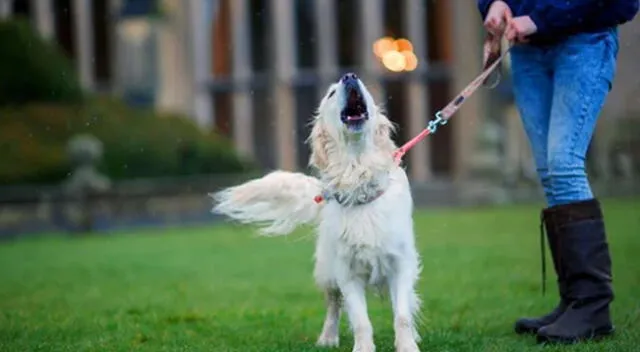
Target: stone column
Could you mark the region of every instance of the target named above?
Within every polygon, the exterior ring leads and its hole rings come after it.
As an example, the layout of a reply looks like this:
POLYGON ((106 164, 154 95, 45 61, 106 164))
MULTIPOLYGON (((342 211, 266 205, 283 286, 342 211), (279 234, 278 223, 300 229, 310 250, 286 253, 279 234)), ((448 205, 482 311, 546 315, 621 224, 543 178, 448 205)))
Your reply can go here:
POLYGON ((526 167, 525 162, 525 158, 527 143, 522 124, 516 107, 513 103, 505 107, 503 112, 505 135, 506 139, 504 142, 506 147, 505 150, 503 172, 504 179, 511 183, 515 184, 521 176, 525 174, 526 167))
MULTIPOLYGON (((453 76, 453 82, 450 94, 452 98, 474 79, 482 71, 482 26, 475 2, 469 1, 451 1, 449 4, 451 21, 449 21, 453 36, 453 57, 450 65, 453 76)), ((483 89, 481 88, 470 98, 464 104, 452 119, 452 124, 447 128, 453 128, 452 135, 453 159, 453 176, 455 180, 462 180, 468 178, 471 170, 471 163, 476 145, 476 140, 481 121, 481 117, 484 113, 482 97, 483 89)))
POLYGON ((195 90, 192 78, 193 74, 192 68, 194 61, 192 57, 195 50, 187 41, 192 39, 191 6, 186 6, 179 0, 162 0, 161 4, 168 15, 168 20, 157 27, 157 51, 158 81, 156 91, 155 108, 168 112, 185 113, 193 113, 195 90))
POLYGON ((77 64, 77 68, 82 86, 86 89, 90 90, 94 88, 95 81, 94 76, 94 33, 92 25, 92 1, 88 0, 73 0, 72 7, 74 19, 74 32, 77 50, 77 55, 76 60, 77 64))
POLYGON ((252 74, 251 55, 250 49, 251 45, 251 37, 249 12, 250 10, 249 1, 245 0, 235 0, 231 3, 232 67, 234 85, 239 88, 234 93, 232 97, 233 111, 233 138, 236 150, 245 156, 251 158, 255 157, 253 126, 253 109, 250 83, 252 74))
MULTIPOLYGON (((423 0, 405 0, 404 5, 404 14, 406 30, 409 39, 413 45, 414 52, 418 60, 418 68, 414 71, 416 75, 411 77, 407 84, 406 97, 406 101, 410 109, 408 109, 408 131, 410 136, 416 136, 425 128, 430 117, 429 103, 427 94, 428 90, 428 82, 420 78, 428 68, 428 59, 426 43, 426 33, 427 29, 425 24, 426 6, 423 0)), ((416 182, 427 182, 431 177, 430 138, 426 138, 412 149, 408 154, 408 161, 411 165, 410 170, 410 176, 412 180, 416 182)))
MULTIPOLYGON (((504 179, 509 183, 516 184, 523 176, 528 179, 536 180, 534 161, 529 150, 528 142, 517 107, 513 101, 500 107, 500 112, 503 123, 505 134, 504 147, 504 163, 502 167, 504 179)), ((510 58, 508 55, 503 62, 502 69, 504 73, 502 79, 506 79, 511 69, 511 63, 510 58)), ((503 40, 503 47, 506 47, 507 42, 503 40)), ((500 94, 496 92, 492 94, 500 94)))
POLYGON ((108 29, 110 33, 108 37, 109 43, 111 47, 110 54, 111 77, 109 81, 109 91, 113 94, 119 92, 121 79, 120 81, 119 75, 121 70, 118 66, 119 64, 119 55, 122 50, 120 40, 118 33, 119 17, 119 11, 122 5, 122 0, 108 0, 108 13, 109 18, 108 25, 108 29))
POLYGON ((190 0, 188 3, 190 12, 188 16, 189 20, 188 36, 190 39, 191 59, 193 67, 192 74, 193 107, 192 112, 195 119, 199 126, 203 128, 210 128, 213 124, 213 109, 211 95, 207 87, 207 83, 211 76, 210 74, 211 52, 210 48, 211 42, 209 35, 210 31, 206 12, 208 8, 205 0, 190 0))
POLYGON ((373 43, 384 35, 383 0, 359 0, 359 6, 360 8, 358 12, 360 16, 358 24, 361 33, 359 53, 360 53, 360 64, 363 68, 364 72, 359 74, 370 91, 376 102, 381 103, 385 102, 384 97, 383 90, 380 84, 380 77, 382 73, 382 66, 376 57, 373 51, 373 43))
POLYGON ((317 37, 317 54, 318 70, 320 74, 320 82, 321 86, 318 90, 319 99, 321 99, 330 85, 338 79, 339 68, 338 61, 338 52, 337 48, 338 36, 337 31, 338 25, 335 14, 335 1, 318 0, 314 1, 315 32, 317 37))
POLYGON ((293 13, 294 7, 293 0, 271 0, 270 5, 273 47, 273 61, 275 72, 275 80, 273 90, 273 111, 275 119, 274 124, 276 139, 278 167, 287 170, 295 170, 297 157, 296 139, 295 101, 292 88, 292 82, 296 72, 295 30, 293 13))
POLYGON ((13 1, 15 0, 0 0, 0 20, 4 19, 8 19, 11 15, 12 13, 13 1))
POLYGON ((35 24, 42 37, 48 40, 53 39, 55 35, 55 25, 54 10, 52 0, 31 0, 31 7, 34 11, 35 17, 35 24))

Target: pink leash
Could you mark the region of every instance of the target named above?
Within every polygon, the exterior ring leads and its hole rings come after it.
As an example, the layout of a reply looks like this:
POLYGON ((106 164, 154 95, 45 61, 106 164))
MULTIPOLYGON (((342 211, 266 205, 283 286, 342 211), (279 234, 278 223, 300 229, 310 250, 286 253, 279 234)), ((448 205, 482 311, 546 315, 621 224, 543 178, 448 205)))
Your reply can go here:
MULTIPOLYGON (((462 104, 480 88, 486 81, 489 76, 493 73, 503 60, 511 49, 511 45, 501 55, 499 51, 499 42, 495 42, 492 38, 488 38, 485 42, 485 55, 487 55, 487 60, 484 71, 479 75, 470 83, 444 108, 436 113, 434 120, 429 121, 428 126, 419 134, 400 147, 394 154, 394 161, 399 165, 404 155, 412 148, 426 137, 436 132, 438 127, 447 124, 448 120, 458 111, 462 104), (498 52, 494 51, 497 46, 498 52)), ((327 198, 323 195, 319 195, 314 198, 315 203, 319 203, 327 198)))
POLYGON ((511 46, 499 56, 490 57, 487 63, 491 63, 488 67, 459 93, 457 97, 450 102, 446 107, 435 114, 435 119, 429 122, 427 127, 418 135, 401 146, 394 154, 394 158, 397 164, 399 164, 406 152, 429 135, 434 134, 439 126, 447 124, 448 120, 457 112, 463 103, 479 89, 487 79, 495 70, 507 55, 511 48, 511 46))

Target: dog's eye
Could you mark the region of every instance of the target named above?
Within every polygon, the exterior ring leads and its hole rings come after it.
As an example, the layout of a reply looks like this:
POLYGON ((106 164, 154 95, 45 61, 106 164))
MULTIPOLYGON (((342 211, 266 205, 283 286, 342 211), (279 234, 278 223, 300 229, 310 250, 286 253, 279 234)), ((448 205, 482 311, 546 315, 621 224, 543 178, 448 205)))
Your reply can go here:
POLYGON ((333 90, 329 93, 328 98, 330 98, 335 94, 335 90, 333 90))

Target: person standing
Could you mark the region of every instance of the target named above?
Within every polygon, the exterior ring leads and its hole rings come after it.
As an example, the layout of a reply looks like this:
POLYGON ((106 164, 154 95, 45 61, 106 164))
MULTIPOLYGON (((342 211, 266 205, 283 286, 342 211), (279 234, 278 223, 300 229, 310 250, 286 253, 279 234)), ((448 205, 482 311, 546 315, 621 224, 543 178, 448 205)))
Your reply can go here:
POLYGON ((514 96, 535 161, 538 176, 545 194, 547 207, 541 211, 541 220, 545 228, 556 274, 560 299, 556 307, 549 313, 539 317, 518 319, 515 324, 515 332, 536 334, 538 343, 572 343, 585 340, 595 340, 612 334, 615 330, 610 315, 610 305, 614 298, 611 270, 611 261, 601 206, 597 198, 593 195, 585 170, 586 153, 596 126, 596 122, 613 83, 619 46, 617 27, 633 19, 638 12, 639 0, 477 0, 477 5, 487 31, 492 37, 505 38, 512 43, 511 56, 514 96))

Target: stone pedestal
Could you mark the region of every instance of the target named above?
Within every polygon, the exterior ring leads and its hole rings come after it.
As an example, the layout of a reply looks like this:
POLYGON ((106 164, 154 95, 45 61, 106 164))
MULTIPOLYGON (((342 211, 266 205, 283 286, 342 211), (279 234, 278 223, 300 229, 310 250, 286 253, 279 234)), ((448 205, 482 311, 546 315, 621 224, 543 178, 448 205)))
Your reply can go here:
POLYGON ((91 231, 93 226, 93 219, 92 212, 94 203, 92 199, 95 196, 106 191, 111 187, 111 181, 97 170, 97 165, 101 159, 103 154, 103 147, 101 141, 90 135, 79 135, 74 137, 69 141, 67 149, 69 159, 73 168, 63 186, 64 195, 68 202, 66 203, 65 216, 67 222, 70 227, 77 232, 85 233, 91 231))

